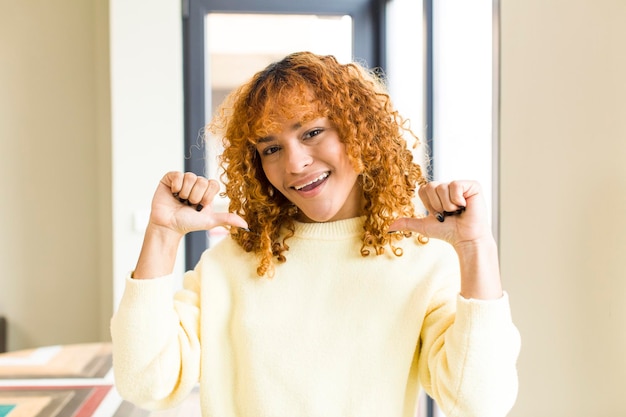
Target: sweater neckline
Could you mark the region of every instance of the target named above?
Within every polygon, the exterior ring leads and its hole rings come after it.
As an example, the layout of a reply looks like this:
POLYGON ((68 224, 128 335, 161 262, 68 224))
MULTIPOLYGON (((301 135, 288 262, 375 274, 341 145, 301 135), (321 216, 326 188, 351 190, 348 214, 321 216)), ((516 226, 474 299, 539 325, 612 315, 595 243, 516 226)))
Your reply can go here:
POLYGON ((322 239, 330 240, 343 238, 362 235, 365 216, 364 216, 329 222, 306 223, 295 221, 295 237, 307 238, 322 239))

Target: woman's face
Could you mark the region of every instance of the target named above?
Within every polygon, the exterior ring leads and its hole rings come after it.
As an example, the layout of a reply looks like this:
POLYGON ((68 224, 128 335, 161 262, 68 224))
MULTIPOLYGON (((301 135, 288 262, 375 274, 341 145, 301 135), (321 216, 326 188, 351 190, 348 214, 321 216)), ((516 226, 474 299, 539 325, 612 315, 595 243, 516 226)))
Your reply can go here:
POLYGON ((298 207, 301 221, 310 222, 323 222, 339 220, 360 216, 363 212, 363 195, 361 187, 357 180, 358 176, 346 153, 345 145, 340 141, 338 134, 327 118, 320 118, 304 123, 294 120, 283 123, 279 132, 261 139, 256 145, 264 172, 270 183, 289 200, 298 207))

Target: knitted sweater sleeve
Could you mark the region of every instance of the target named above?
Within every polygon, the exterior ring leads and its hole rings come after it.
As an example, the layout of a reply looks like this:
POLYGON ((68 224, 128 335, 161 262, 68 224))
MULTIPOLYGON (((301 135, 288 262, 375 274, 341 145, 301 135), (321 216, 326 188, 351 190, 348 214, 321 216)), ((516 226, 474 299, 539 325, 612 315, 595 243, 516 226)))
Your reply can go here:
POLYGON ((456 294, 456 311, 451 311, 455 304, 449 301, 449 295, 440 294, 440 300, 435 300, 426 316, 421 336, 421 350, 419 367, 421 382, 425 389, 437 403, 447 417, 504 417, 511 409, 516 399, 518 390, 518 380, 516 363, 520 347, 520 338, 518 330, 512 322, 508 294, 497 300, 468 300, 456 294))
POLYGON ((122 397, 139 406, 149 409, 160 409, 172 407, 181 402, 198 382, 200 369, 199 294, 199 280, 197 271, 190 271, 185 274, 183 289, 177 292, 173 298, 174 277, 170 276, 144 280, 126 279, 126 287, 119 306, 112 318, 110 327, 113 344, 113 368, 116 388, 122 397))

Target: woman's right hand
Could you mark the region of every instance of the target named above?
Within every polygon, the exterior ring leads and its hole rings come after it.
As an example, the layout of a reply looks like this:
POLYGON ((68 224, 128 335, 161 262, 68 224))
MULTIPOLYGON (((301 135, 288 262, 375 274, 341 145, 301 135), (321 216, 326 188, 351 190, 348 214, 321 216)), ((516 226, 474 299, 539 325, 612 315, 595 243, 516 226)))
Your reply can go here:
POLYGON ((247 223, 238 215, 231 213, 216 213, 213 209, 213 201, 220 189, 217 181, 208 179, 190 172, 169 172, 161 179, 153 198, 149 222, 152 226, 156 226, 171 230, 181 235, 200 230, 209 230, 218 226, 230 226, 247 228, 247 223))
POLYGON ((169 172, 161 180, 153 197, 149 221, 145 234, 143 244, 136 268, 133 274, 133 278, 148 278, 162 276, 171 273, 175 261, 177 249, 181 239, 186 233, 202 230, 209 230, 218 226, 249 227, 244 219, 233 213, 218 213, 213 210, 213 201, 219 191, 219 185, 217 181, 207 179, 190 172, 169 172))

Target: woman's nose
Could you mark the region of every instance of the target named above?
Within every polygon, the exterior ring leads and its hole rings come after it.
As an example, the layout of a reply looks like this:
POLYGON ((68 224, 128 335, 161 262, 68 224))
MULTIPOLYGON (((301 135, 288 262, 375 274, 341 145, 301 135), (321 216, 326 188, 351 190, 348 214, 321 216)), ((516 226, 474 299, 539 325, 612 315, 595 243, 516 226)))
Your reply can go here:
POLYGON ((286 170, 290 173, 299 173, 312 163, 312 158, 310 154, 306 151, 305 147, 298 143, 298 144, 286 147, 285 152, 285 166, 286 170))

